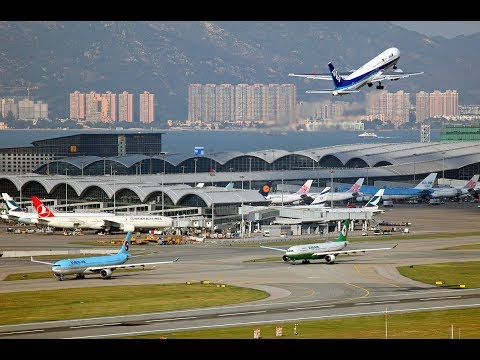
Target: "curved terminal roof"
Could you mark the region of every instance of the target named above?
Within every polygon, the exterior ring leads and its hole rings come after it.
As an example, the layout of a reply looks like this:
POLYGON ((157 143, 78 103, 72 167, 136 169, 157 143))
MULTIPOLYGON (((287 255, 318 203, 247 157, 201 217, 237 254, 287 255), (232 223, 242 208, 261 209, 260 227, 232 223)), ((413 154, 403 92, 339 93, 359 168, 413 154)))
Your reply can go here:
MULTIPOLYGON (((285 156, 292 155, 302 156, 319 161, 328 157, 335 157, 344 166, 328 167, 320 167, 313 169, 240 172, 217 172, 213 178, 208 172, 141 175, 91 176, 80 177, 76 176, 28 174, 24 175, 0 175, 0 181, 8 180, 19 190, 31 182, 37 182, 49 193, 60 186, 65 186, 65 182, 74 189, 79 196, 91 187, 99 187, 111 198, 115 189, 117 193, 121 189, 130 189, 143 201, 154 193, 163 191, 176 204, 189 195, 198 195, 208 204, 219 202, 229 203, 248 202, 262 201, 262 196, 254 191, 247 191, 249 182, 280 181, 313 179, 350 178, 356 178, 364 176, 372 178, 379 177, 383 178, 424 174, 457 169, 480 162, 480 142, 386 143, 342 145, 291 152, 283 150, 267 150, 244 153, 238 152, 218 152, 203 157, 212 159, 222 164, 243 156, 254 156, 271 163, 285 156), (209 188, 208 183, 227 183, 232 180, 235 182, 234 191, 226 191, 222 188, 209 188), (208 185, 201 189, 178 184, 184 182, 190 184, 203 182, 208 185), (243 194, 238 193, 243 186, 243 194)), ((129 155, 118 157, 103 158, 92 156, 71 158, 58 160, 80 168, 99 161, 116 161, 126 166, 131 166, 136 163, 151 158, 144 155, 129 155)), ((182 154, 169 154, 153 157, 177 164, 195 157, 182 154)))

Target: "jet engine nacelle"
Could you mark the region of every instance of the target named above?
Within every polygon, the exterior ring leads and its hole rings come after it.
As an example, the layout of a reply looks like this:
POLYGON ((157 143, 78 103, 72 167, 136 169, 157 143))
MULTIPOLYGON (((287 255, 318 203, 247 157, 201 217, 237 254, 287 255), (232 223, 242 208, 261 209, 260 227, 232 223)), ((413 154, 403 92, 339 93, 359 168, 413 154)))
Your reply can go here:
POLYGON ((325 257, 325 261, 329 264, 333 264, 335 259, 335 255, 326 255, 325 257))
POLYGON ((104 279, 108 279, 110 278, 112 274, 112 270, 108 269, 102 269, 100 272, 101 277, 104 279))
POLYGON ((121 229, 125 232, 134 232, 135 230, 135 226, 132 224, 124 224, 121 229))
POLYGON ((289 261, 289 260, 288 256, 285 255, 282 257, 285 262, 289 261))

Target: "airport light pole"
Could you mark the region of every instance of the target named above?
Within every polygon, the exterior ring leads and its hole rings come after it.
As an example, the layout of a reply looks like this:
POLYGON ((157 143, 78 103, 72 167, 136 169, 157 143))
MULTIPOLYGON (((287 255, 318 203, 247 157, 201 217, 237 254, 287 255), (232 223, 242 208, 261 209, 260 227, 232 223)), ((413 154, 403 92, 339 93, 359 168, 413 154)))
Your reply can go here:
POLYGON ((116 211, 116 179, 115 175, 117 172, 115 169, 113 172, 113 182, 114 186, 113 191, 114 189, 113 196, 113 212, 115 215, 116 211))
POLYGON ((331 207, 333 210, 333 173, 336 171, 332 170, 330 171, 331 177, 331 185, 330 189, 331 197, 331 207))
POLYGON ((414 171, 414 175, 413 179, 415 184, 416 180, 416 155, 418 154, 414 153, 413 155, 414 159, 414 164, 413 162, 414 168, 413 166, 414 171))
POLYGON ((67 197, 68 191, 67 177, 68 175, 68 169, 65 169, 65 211, 67 211, 68 205, 68 195, 67 197))
POLYGON ((249 190, 251 190, 251 165, 252 159, 250 156, 249 161, 249 190))
POLYGON ((194 158, 194 166, 195 182, 195 186, 197 185, 196 181, 197 179, 196 175, 197 171, 197 164, 198 158, 194 158))
POLYGON ((445 168, 444 164, 445 156, 445 151, 443 151, 442 154, 442 181, 445 182, 445 168))

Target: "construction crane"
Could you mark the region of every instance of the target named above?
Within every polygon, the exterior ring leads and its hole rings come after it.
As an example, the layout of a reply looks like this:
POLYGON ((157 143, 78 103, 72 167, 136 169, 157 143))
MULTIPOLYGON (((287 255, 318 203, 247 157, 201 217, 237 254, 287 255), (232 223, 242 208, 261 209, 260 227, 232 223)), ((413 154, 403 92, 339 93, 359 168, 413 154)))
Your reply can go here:
POLYGON ((0 89, 9 89, 14 91, 21 90, 27 90, 27 97, 29 101, 30 99, 30 90, 38 89, 38 86, 6 86, 0 85, 0 89))

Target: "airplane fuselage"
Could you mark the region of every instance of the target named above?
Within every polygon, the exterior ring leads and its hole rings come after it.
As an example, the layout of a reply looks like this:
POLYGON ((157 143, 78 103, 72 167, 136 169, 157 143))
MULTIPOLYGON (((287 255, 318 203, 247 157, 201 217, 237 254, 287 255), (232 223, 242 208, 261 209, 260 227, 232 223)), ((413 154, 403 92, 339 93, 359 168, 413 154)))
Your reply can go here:
POLYGON ((119 265, 125 263, 129 259, 130 255, 125 253, 121 254, 110 255, 90 257, 69 259, 65 259, 57 261, 52 267, 52 271, 56 276, 73 274, 96 273, 101 270, 88 270, 89 268, 96 267, 103 267, 108 268, 109 265, 119 265))
POLYGON ((284 256, 285 261, 308 260, 321 259, 325 258, 325 255, 315 255, 316 253, 325 252, 332 252, 339 251, 343 249, 347 246, 348 242, 346 241, 334 241, 336 242, 331 242, 311 244, 297 245, 288 248, 284 256))

